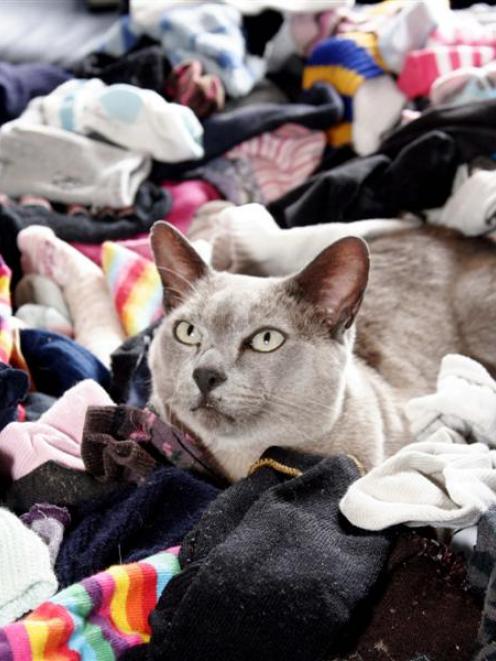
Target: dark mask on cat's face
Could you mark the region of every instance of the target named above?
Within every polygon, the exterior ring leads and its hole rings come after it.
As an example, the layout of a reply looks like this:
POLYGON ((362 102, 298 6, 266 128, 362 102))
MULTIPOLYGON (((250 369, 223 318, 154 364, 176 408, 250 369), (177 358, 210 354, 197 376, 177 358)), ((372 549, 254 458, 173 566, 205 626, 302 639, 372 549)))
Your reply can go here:
POLYGON ((364 243, 358 239, 344 239, 327 249, 299 274, 289 278, 259 278, 211 271, 184 238, 166 223, 156 223, 151 236, 157 266, 163 281, 166 316, 153 341, 149 357, 153 388, 152 403, 165 419, 175 417, 197 434, 215 453, 225 447, 265 449, 271 445, 296 445, 320 438, 332 426, 343 395, 343 374, 350 351, 352 335, 348 332, 361 301, 368 275, 368 254, 364 243))

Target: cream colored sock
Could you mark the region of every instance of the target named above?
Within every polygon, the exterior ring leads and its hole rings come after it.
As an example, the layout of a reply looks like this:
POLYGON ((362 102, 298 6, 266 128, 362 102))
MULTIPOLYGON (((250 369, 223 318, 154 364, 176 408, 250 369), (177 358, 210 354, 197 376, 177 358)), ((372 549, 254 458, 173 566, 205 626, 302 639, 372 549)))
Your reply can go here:
POLYGON ((377 219, 364 220, 347 223, 328 223, 288 229, 281 229, 263 206, 259 204, 249 204, 236 207, 232 206, 222 209, 215 218, 210 214, 205 214, 205 224, 209 226, 202 233, 201 216, 197 216, 194 236, 209 239, 212 244, 212 266, 218 270, 266 276, 283 276, 300 270, 330 244, 345 236, 354 236, 367 239, 418 226, 419 222, 415 220, 377 219))
POLYGON ((105 276, 99 267, 67 243, 57 238, 51 229, 38 226, 31 226, 18 233, 18 246, 22 254, 22 262, 25 272, 34 272, 51 278, 61 287, 72 316, 76 341, 91 351, 106 365, 110 365, 110 355, 123 341, 125 336, 106 284, 105 276))

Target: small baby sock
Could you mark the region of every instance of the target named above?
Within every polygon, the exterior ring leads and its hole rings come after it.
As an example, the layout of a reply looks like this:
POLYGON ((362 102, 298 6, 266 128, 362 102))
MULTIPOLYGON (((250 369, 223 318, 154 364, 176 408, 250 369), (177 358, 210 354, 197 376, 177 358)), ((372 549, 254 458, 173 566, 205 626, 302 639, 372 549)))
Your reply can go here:
POLYGON ((73 322, 76 341, 91 351, 106 365, 110 365, 110 355, 122 342, 125 336, 113 305, 102 270, 67 243, 57 238, 50 228, 31 226, 21 231, 18 236, 18 246, 22 253, 23 264, 41 275, 50 277, 61 287, 70 310, 73 322))
POLYGON ((191 60, 180 64, 173 69, 166 82, 165 93, 169 99, 191 108, 198 118, 205 118, 223 109, 225 104, 225 93, 220 79, 214 74, 203 74, 203 64, 197 60, 191 60))
POLYGON ((357 91, 354 97, 353 112, 352 137, 354 149, 360 155, 366 155, 375 152, 379 147, 382 135, 399 121, 406 99, 404 95, 398 88, 393 78, 388 75, 384 75, 364 81, 357 91))
POLYGON ((151 156, 156 160, 170 163, 201 158, 204 153, 202 144, 203 128, 191 109, 183 105, 168 102, 155 91, 124 84, 116 84, 108 86, 98 79, 85 80, 70 80, 42 99, 43 114, 47 125, 87 135, 96 134, 120 146, 151 156))
POLYGON ((37 274, 30 274, 24 276, 16 286, 14 294, 15 303, 18 308, 26 304, 36 304, 47 307, 53 308, 68 321, 70 320, 70 313, 60 287, 51 279, 37 274))
POLYGON ((106 241, 102 247, 102 268, 107 280, 110 291, 113 297, 115 308, 118 314, 125 332, 128 336, 135 335, 146 328, 163 314, 163 293, 159 275, 154 263, 114 242, 106 241))
POLYGON ((73 336, 73 326, 55 308, 37 304, 28 303, 21 306, 16 312, 16 318, 20 319, 26 323, 28 327, 46 330, 71 337, 73 336))

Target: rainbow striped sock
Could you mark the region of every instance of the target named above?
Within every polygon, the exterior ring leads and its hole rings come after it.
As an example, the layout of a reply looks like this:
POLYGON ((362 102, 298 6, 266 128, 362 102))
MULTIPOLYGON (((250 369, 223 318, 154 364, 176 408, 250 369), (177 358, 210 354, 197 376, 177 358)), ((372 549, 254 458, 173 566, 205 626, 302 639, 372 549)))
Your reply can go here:
POLYGON ((54 659, 58 661, 101 660, 112 661, 120 657, 124 651, 139 644, 149 642, 151 633, 148 621, 150 615, 168 582, 180 569, 177 557, 179 548, 177 547, 132 564, 116 566, 64 589, 49 600, 43 603, 24 619, 0 629, 0 660, 5 661, 37 661, 43 659, 54 659))
POLYGON ((10 288, 11 278, 11 270, 6 264, 0 256, 0 362, 9 363, 13 347, 13 335, 11 321, 12 312, 10 288))
POLYGON ((157 270, 153 262, 142 257, 136 253, 115 242, 105 241, 102 247, 102 268, 106 277, 114 302, 117 313, 127 336, 135 335, 147 327, 163 314, 162 295, 162 287, 157 270))

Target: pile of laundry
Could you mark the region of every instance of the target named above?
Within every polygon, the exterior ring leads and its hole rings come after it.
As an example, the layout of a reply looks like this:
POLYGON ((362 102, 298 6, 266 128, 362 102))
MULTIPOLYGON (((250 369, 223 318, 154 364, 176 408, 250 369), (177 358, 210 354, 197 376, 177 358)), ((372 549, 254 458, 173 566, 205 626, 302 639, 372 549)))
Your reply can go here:
MULTIPOLYGON (((347 0, 227 0, 201 3, 188 0, 39 1, 0 4, 0 301, 0 661, 100 659, 263 660, 429 661, 496 658, 496 381, 481 365, 463 356, 447 355, 440 368, 437 390, 408 403, 413 442, 366 475, 350 456, 319 457, 271 447, 248 477, 230 486, 207 451, 191 435, 164 422, 147 406, 150 395, 149 345, 164 313, 161 283, 149 247, 149 230, 156 220, 165 219, 189 236, 217 269, 242 270, 250 258, 264 264, 264 248, 290 228, 341 223, 353 235, 366 219, 394 219, 452 227, 471 237, 496 231, 496 8, 480 4, 461 10, 443 0, 389 0, 366 6, 347 0), (109 11, 89 11, 100 5, 119 5, 109 11)), ((287 273, 300 267, 297 246, 292 263, 266 265, 270 273, 287 273)))

